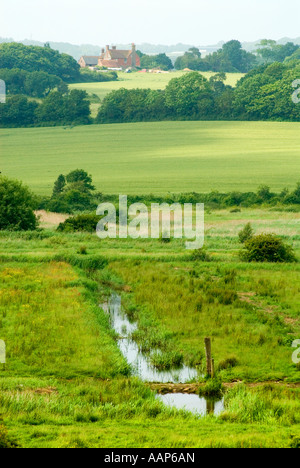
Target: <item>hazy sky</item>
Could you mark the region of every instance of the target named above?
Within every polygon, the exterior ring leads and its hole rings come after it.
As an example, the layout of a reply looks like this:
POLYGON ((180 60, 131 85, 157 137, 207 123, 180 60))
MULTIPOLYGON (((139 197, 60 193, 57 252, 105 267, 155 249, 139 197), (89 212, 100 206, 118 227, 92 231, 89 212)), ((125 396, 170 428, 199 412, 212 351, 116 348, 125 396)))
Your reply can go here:
POLYGON ((221 40, 238 39, 242 41, 252 41, 262 38, 300 37, 300 0, 295 0, 1 0, 0 13, 0 37, 11 37, 16 40, 29 39, 48 41, 70 42, 76 44, 88 43, 98 45, 113 43, 145 42, 167 44, 174 44, 179 42, 197 45, 206 45, 215 43, 221 40))

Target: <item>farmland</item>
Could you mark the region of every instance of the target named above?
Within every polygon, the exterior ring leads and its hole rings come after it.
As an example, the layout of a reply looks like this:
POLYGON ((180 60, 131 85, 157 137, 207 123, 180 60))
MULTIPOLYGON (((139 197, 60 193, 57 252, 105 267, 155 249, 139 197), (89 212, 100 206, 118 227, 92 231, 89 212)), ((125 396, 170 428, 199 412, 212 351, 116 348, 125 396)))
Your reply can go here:
POLYGON ((259 122, 157 122, 144 123, 25 129, 0 129, 1 161, 1 172, 10 177, 20 179, 39 195, 50 195, 55 180, 60 173, 67 173, 71 170, 83 167, 92 174, 97 190, 107 193, 148 194, 161 194, 197 191, 201 193, 215 190, 227 192, 237 190, 245 192, 257 189, 258 185, 269 185, 271 189, 278 192, 286 187, 294 187, 299 180, 299 153, 300 149, 299 130, 299 123, 259 122))

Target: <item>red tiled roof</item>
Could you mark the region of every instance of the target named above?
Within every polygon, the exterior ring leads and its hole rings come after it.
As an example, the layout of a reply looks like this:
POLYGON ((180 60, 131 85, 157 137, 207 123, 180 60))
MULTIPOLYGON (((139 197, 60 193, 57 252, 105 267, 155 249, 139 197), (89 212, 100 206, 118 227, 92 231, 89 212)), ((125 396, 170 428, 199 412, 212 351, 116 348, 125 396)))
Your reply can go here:
POLYGON ((115 60, 117 59, 121 59, 128 58, 132 52, 131 50, 123 50, 109 49, 109 54, 110 52, 111 59, 115 60))
POLYGON ((122 68, 122 66, 117 62, 113 60, 101 60, 100 63, 101 66, 108 68, 122 68))

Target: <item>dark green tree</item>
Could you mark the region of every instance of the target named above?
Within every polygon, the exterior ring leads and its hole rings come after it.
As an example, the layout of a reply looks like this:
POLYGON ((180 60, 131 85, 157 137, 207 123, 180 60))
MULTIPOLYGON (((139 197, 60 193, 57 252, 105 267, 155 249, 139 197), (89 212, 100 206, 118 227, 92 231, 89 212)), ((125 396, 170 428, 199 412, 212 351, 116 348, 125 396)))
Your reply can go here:
POLYGON ((165 53, 160 53, 162 54, 154 55, 143 55, 141 58, 141 67, 144 68, 150 69, 151 68, 159 68, 162 70, 170 70, 174 68, 173 64, 171 60, 165 53))
POLYGON ((175 78, 170 81, 166 88, 165 94, 166 98, 166 104, 175 115, 179 117, 194 118, 203 118, 213 114, 214 104, 214 99, 212 90, 206 78, 197 72, 195 72, 186 74, 179 78, 175 78))
POLYGON ((65 176, 61 174, 58 178, 54 184, 53 193, 52 192, 52 197, 55 197, 61 194, 63 191, 66 185, 66 180, 65 176))
POLYGON ((83 187, 83 191, 88 192, 93 191, 96 189, 95 188, 92 184, 92 177, 85 171, 81 169, 77 169, 69 173, 66 177, 66 181, 73 186, 77 184, 79 184, 83 187))
POLYGON ((33 210, 36 208, 36 200, 34 196, 26 186, 23 186, 21 182, 0 176, 0 230, 11 230, 15 231, 28 230, 35 230, 38 225, 38 221, 33 210))
POLYGON ((39 71, 43 71, 53 75, 59 76, 63 80, 69 82, 73 82, 79 79, 80 81, 80 66, 74 58, 66 54, 60 54, 59 52, 48 47, 28 46, 18 43, 12 42, 14 43, 4 43, 0 44, 0 68, 17 68, 32 72, 39 71))
POLYGON ((38 107, 38 103, 29 101, 26 97, 19 95, 14 96, 9 96, 6 101, 6 105, 0 105, 0 127, 23 127, 35 125, 36 121, 36 111, 38 107))

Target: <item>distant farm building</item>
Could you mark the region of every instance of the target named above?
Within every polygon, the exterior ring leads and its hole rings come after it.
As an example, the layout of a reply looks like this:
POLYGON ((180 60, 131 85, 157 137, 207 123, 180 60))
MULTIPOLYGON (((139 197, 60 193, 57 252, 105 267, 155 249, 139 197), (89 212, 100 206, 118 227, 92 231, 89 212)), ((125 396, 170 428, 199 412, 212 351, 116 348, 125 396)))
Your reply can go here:
POLYGON ((111 49, 109 45, 106 46, 106 49, 102 49, 102 52, 100 56, 82 56, 79 61, 79 65, 83 68, 93 68, 97 66, 106 68, 114 70, 124 70, 130 68, 140 67, 140 58, 136 52, 136 47, 133 43, 131 50, 118 50, 114 45, 111 49))
POLYGON ((82 56, 78 62, 81 67, 83 68, 94 67, 98 66, 98 62, 99 58, 98 56, 82 56))

